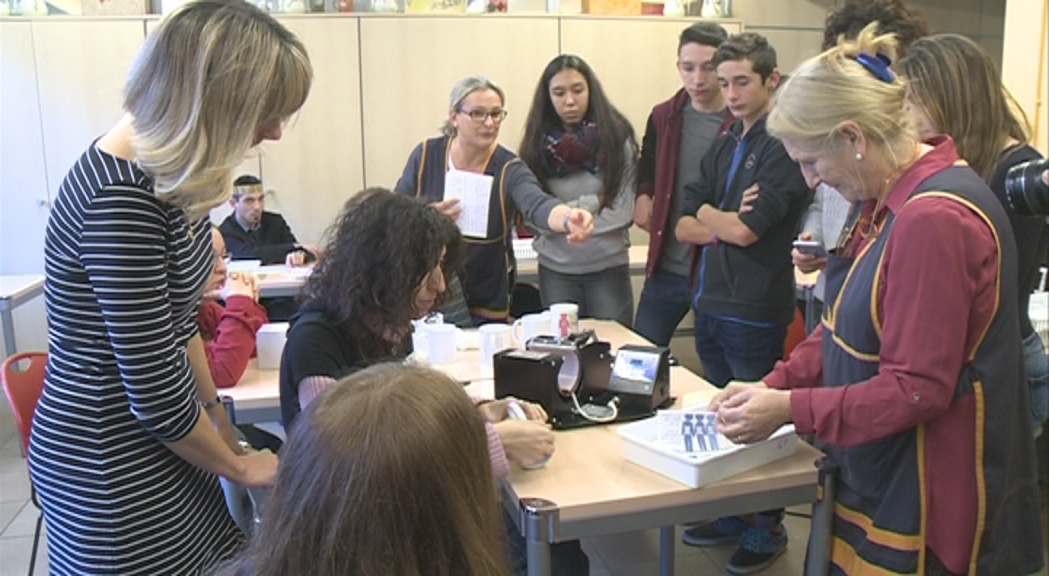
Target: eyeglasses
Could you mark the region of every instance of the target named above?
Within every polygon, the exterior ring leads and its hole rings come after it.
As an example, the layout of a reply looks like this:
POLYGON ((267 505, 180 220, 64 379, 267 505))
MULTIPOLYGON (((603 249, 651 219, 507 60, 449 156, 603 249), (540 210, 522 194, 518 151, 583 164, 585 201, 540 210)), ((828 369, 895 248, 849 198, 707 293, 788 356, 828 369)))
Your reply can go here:
POLYGON ((505 110, 486 111, 477 109, 471 110, 460 109, 459 112, 468 115, 475 124, 482 124, 486 122, 488 118, 491 118, 494 124, 500 124, 509 113, 505 110))

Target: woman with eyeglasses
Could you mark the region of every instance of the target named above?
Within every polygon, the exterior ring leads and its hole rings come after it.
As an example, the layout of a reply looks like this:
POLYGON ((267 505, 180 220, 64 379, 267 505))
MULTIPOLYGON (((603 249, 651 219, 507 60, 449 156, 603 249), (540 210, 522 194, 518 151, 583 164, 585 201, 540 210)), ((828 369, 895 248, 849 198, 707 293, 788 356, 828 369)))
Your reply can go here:
POLYGON ((916 573, 932 576, 967 574, 1033 574, 1043 567, 1038 488, 1016 301, 1018 259, 1006 212, 986 183, 960 157, 954 141, 947 136, 923 142, 908 112, 906 86, 889 67, 897 45, 892 35, 877 36, 874 22, 858 35, 801 64, 780 89, 766 125, 800 167, 811 188, 827 183, 854 204, 853 212, 827 267, 826 306, 820 327, 759 383, 732 383, 711 402, 721 432, 738 443, 762 440, 784 423, 793 422, 799 434, 812 435, 837 467, 832 514, 831 574, 916 573))
POLYGON ((474 76, 462 79, 452 89, 448 117, 442 128, 443 135, 423 141, 413 151, 395 188, 397 192, 424 198, 463 228, 466 257, 464 278, 449 277, 450 304, 443 310, 446 320, 464 325, 506 321, 509 315, 509 297, 515 275, 515 262, 511 235, 514 218, 519 212, 527 223, 541 230, 565 234, 569 242, 582 242, 588 239, 593 229, 593 216, 588 210, 569 206, 546 194, 527 165, 497 142, 501 125, 507 114, 503 90, 487 78, 474 76), (489 190, 487 214, 479 214, 480 222, 475 222, 472 214, 464 215, 458 198, 447 196, 462 188, 487 186, 489 190))
POLYGON ((537 85, 519 152, 549 194, 572 206, 578 206, 595 214, 594 233, 585 245, 573 245, 560 234, 541 232, 534 242, 539 262, 540 294, 545 307, 557 302, 573 302, 579 305, 580 316, 614 320, 631 327, 634 313, 632 285, 629 270, 629 229, 633 223, 636 169, 638 149, 632 126, 608 99, 591 67, 577 55, 561 55, 554 58, 545 68, 537 85))

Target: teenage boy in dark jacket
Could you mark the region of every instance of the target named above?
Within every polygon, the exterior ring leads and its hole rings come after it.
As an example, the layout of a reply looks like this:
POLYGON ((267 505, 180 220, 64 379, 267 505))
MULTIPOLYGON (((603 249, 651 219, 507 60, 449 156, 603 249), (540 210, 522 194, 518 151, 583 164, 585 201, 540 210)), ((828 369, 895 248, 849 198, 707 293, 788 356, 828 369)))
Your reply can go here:
MULTIPOLYGON (((702 159, 699 179, 685 187, 685 202, 675 231, 679 241, 702 247, 696 273, 693 309, 696 319, 695 345, 708 381, 721 388, 733 380, 756 381, 768 373, 783 355, 786 331, 794 316, 795 297, 791 251, 798 224, 813 195, 796 164, 790 159, 781 143, 766 132, 765 121, 779 77, 775 51, 761 35, 746 33, 732 36, 719 47, 713 59, 721 89, 736 122, 702 159)), ((687 530, 684 539, 687 544, 703 546, 736 541, 740 547, 725 566, 733 574, 747 574, 766 568, 786 548, 787 536, 782 524, 782 510, 758 513, 748 518, 725 518, 687 530)))
POLYGON ((649 116, 642 144, 634 217, 635 224, 650 234, 646 279, 640 298, 634 325, 635 332, 659 345, 667 347, 675 330, 692 305, 688 276, 694 246, 676 241, 674 231, 684 196, 684 185, 698 179, 700 161, 716 139, 727 130, 733 120, 725 105, 711 61, 717 48, 727 37, 725 30, 717 24, 706 22, 691 25, 680 34, 677 67, 683 86, 673 97, 655 106, 649 116))

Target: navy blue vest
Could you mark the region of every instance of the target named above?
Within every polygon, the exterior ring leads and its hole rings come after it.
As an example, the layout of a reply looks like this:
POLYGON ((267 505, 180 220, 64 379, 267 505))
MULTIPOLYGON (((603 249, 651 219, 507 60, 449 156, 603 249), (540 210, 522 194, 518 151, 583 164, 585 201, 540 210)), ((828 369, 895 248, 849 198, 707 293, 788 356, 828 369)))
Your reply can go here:
MULTIPOLYGON (((961 371, 954 398, 975 397, 976 412, 977 482, 984 487, 979 497, 979 515, 971 574, 1016 574, 1031 561, 1015 548, 1039 532, 1038 526, 1017 525, 1016 520, 1032 516, 1023 507, 1038 507, 1032 464, 1023 454, 1024 437, 1016 438, 1017 422, 1026 422, 1027 404, 1019 342, 1018 317, 1008 312, 1016 309, 1016 290, 1009 286, 998 288, 999 306, 984 336, 961 371)), ((926 543, 923 514, 929 489, 924 479, 925 424, 891 436, 853 447, 822 446, 841 467, 836 492, 832 573, 916 573, 924 569, 926 543)), ((886 244, 892 233, 894 219, 891 212, 874 240, 854 258, 832 256, 826 269, 827 293, 823 324, 823 386, 838 387, 868 380, 878 373, 881 342, 877 311, 872 306, 882 279, 879 273, 886 244)), ((1016 252, 1005 212, 981 179, 966 166, 943 169, 921 183, 910 199, 925 194, 944 196, 969 206, 992 227, 999 242, 1000 279, 1016 278, 1016 252)), ((1037 544, 1030 554, 1040 554, 1037 544)))
MULTIPOLYGON (((520 161, 513 153, 498 145, 485 169, 485 174, 493 177, 487 234, 484 238, 463 238, 466 249, 465 277, 463 281, 463 290, 467 306, 473 315, 493 320, 505 320, 509 314, 509 297, 516 263, 512 246, 512 222, 517 210, 511 199, 507 197, 504 186, 506 172, 509 166, 520 161)), ((449 139, 442 136, 425 141, 422 146, 422 153, 416 189, 419 196, 435 202, 443 200, 449 139)))

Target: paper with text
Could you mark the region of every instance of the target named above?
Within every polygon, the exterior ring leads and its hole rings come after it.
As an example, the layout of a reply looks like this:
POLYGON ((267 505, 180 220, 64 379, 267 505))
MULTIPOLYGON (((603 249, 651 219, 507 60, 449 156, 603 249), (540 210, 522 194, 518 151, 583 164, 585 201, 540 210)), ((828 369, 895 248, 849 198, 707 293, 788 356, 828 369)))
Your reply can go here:
POLYGON ((481 238, 487 237, 492 186, 493 182, 493 176, 456 170, 449 170, 446 174, 445 179, 444 200, 458 198, 461 211, 456 223, 465 237, 481 238))

